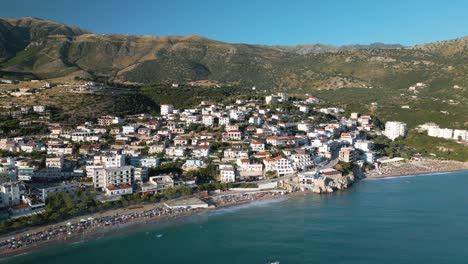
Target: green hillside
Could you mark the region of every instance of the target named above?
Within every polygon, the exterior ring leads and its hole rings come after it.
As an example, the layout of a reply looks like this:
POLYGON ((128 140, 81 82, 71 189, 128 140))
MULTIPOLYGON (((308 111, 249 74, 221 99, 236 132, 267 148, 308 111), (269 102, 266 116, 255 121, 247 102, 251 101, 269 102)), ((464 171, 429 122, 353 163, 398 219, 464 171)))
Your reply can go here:
MULTIPOLYGON (((96 35, 75 27, 35 18, 0 19, 0 76, 33 76, 37 78, 69 77, 80 76, 105 78, 114 82, 129 82, 144 85, 155 83, 186 83, 204 80, 239 89, 248 89, 255 85, 258 91, 286 91, 299 94, 312 93, 322 96, 331 103, 349 105, 351 109, 372 111, 386 119, 406 120, 412 127, 424 121, 435 121, 443 125, 454 127, 467 127, 468 90, 468 38, 464 38, 409 47, 380 44, 335 47, 316 44, 291 47, 238 44, 225 43, 197 36, 166 36, 96 35), (417 83, 423 83, 427 86, 415 92, 407 89, 417 83)), ((149 96, 158 102, 165 96, 165 90, 156 86, 149 96)), ((199 93, 214 93, 215 98, 220 91, 207 89, 199 93)))

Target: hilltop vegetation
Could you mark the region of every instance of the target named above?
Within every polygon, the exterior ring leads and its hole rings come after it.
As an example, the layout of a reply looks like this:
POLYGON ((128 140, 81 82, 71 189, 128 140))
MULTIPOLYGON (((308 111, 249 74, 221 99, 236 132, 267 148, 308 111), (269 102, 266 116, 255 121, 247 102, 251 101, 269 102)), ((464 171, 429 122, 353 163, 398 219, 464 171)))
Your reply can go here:
POLYGON ((81 74, 107 76, 115 80, 142 83, 169 81, 214 80, 225 84, 229 83, 244 86, 256 86, 261 89, 284 88, 302 88, 306 89, 346 87, 379 86, 391 88, 412 85, 414 81, 430 81, 434 75, 443 74, 461 85, 466 85, 466 72, 467 38, 406 48, 399 45, 376 44, 335 47, 316 44, 291 47, 278 46, 272 47, 267 46, 225 43, 197 36, 175 37, 168 36, 164 37, 119 35, 103 35, 91 34, 84 30, 48 21, 30 18, 0 20, 0 57, 1 69, 6 72, 31 73, 43 78, 81 74))
POLYGON ((122 35, 97 35, 78 28, 35 18, 0 19, 0 75, 17 78, 43 78, 68 77, 103 78, 115 82, 142 85, 142 93, 157 103, 168 101, 181 106, 192 105, 204 97, 232 96, 247 91, 254 85, 258 91, 285 91, 300 94, 310 93, 322 96, 329 102, 347 105, 353 110, 364 110, 382 116, 384 120, 395 119, 405 121, 412 127, 427 121, 433 121, 443 126, 467 129, 468 87, 468 38, 464 38, 409 47, 398 45, 373 44, 338 47, 315 44, 291 47, 236 44, 225 43, 197 36, 176 37, 170 36, 161 37, 122 35), (150 84, 157 83, 189 83, 193 81, 208 81, 228 88, 203 87, 199 89, 171 90, 167 86, 150 84), (408 93, 408 88, 416 83, 423 83, 427 86, 416 93, 408 93), (195 96, 187 96, 190 91, 195 96))

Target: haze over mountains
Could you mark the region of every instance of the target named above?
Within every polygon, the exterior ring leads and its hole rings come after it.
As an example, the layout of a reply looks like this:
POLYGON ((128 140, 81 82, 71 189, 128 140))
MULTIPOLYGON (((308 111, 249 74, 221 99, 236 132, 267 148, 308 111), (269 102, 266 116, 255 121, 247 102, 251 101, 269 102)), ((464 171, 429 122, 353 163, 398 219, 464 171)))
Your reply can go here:
POLYGON ((69 76, 107 76, 113 80, 124 82, 145 83, 172 81, 209 80, 225 84, 235 84, 247 86, 255 86, 266 89, 295 87, 314 88, 336 88, 374 86, 405 87, 423 81, 428 83, 444 81, 449 85, 457 84, 463 86, 467 85, 468 38, 464 38, 409 47, 404 47, 398 44, 388 44, 376 43, 368 45, 333 46, 318 44, 310 44, 294 46, 269 46, 226 43, 197 36, 165 36, 103 35, 93 34, 79 28, 36 18, 20 18, 16 19, 0 19, 0 75, 29 75, 41 78, 49 78, 69 76))

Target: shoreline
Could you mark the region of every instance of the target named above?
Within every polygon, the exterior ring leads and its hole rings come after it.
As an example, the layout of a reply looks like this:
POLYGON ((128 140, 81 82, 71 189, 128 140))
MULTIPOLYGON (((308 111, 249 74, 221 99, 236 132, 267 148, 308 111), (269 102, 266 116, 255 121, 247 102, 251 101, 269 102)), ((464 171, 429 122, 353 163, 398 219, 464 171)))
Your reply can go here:
POLYGON ((374 179, 394 177, 410 176, 414 175, 415 176, 429 174, 444 173, 448 173, 462 171, 468 171, 468 163, 464 162, 448 161, 430 160, 425 161, 410 161, 401 163, 389 164, 379 170, 374 170, 370 172, 364 173, 364 179, 374 179))
POLYGON ((418 172, 403 174, 390 174, 380 175, 368 177, 367 176, 362 179, 362 180, 369 179, 375 179, 394 178, 404 177, 413 176, 420 176, 437 174, 444 173, 451 173, 467 171, 468 173, 468 169, 456 169, 452 170, 438 171, 418 172))
MULTIPOLYGON (((62 227, 68 223, 73 222, 79 224, 81 219, 88 219, 88 217, 105 218, 110 218, 117 219, 126 215, 141 215, 137 218, 130 218, 116 224, 108 225, 99 225, 88 227, 82 232, 78 232, 70 234, 63 232, 45 240, 41 240, 32 244, 19 247, 13 249, 4 247, 0 248, 0 261, 18 256, 35 252, 40 249, 52 248, 65 243, 69 245, 121 234, 127 232, 144 229, 149 225, 160 224, 168 224, 175 220, 179 221, 193 216, 205 214, 219 210, 229 208, 236 207, 261 201, 302 196, 306 196, 312 193, 310 190, 287 192, 280 194, 279 190, 272 190, 260 192, 256 191, 238 192, 230 192, 226 194, 213 196, 212 199, 218 199, 216 208, 198 209, 187 209, 173 213, 161 214, 149 216, 144 214, 163 207, 162 203, 135 205, 102 212, 94 213, 72 218, 68 220, 53 224, 25 229, 6 234, 0 236, 0 243, 14 237, 23 237, 31 233, 45 232, 62 227), (233 198, 240 197, 246 197, 243 199, 223 202, 223 197, 233 198), (110 231, 123 231, 121 232, 112 232, 110 231)), ((420 166, 428 163, 440 165, 442 163, 452 164, 452 162, 436 161, 420 162, 410 161, 410 162, 399 164, 390 164, 386 166, 386 173, 378 174, 376 170, 369 173, 365 173, 361 180, 411 176, 430 175, 440 173, 450 173, 462 171, 468 171, 468 163, 456 163, 461 166, 451 168, 441 167, 444 170, 431 170, 428 167, 424 168, 420 166), (400 171, 403 167, 406 171, 400 171), (409 168, 406 166, 413 166, 409 168)))
MULTIPOLYGON (((82 232, 74 233, 70 235, 52 237, 51 239, 43 240, 30 245, 19 247, 14 249, 0 248, 0 261, 35 252, 41 249, 53 248, 65 244, 69 245, 121 234, 121 232, 114 233, 111 231, 118 231, 127 232, 139 230, 146 228, 150 225, 159 224, 169 224, 175 220, 179 221, 193 216, 205 214, 219 210, 236 207, 261 201, 280 199, 286 199, 290 197, 301 195, 302 192, 285 193, 280 195, 272 191, 262 197, 253 199, 248 199, 218 205, 214 208, 202 209, 191 209, 171 215, 162 215, 149 218, 140 218, 132 219, 125 223, 107 226, 96 226, 82 232)), ((14 237, 24 236, 32 231, 31 229, 28 230, 2 235, 3 239, 14 237)), ((40 227, 37 230, 49 230, 59 225, 59 223, 40 227)), ((122 208, 118 211, 124 211, 128 208, 122 208)), ((258 192, 251 192, 248 194, 255 194, 258 192)), ((91 215, 80 216, 86 218, 91 215)), ((235 193, 234 195, 238 195, 243 193, 235 193)), ((133 210, 131 207, 127 209, 133 210)), ((143 205, 140 209, 145 207, 143 205)))

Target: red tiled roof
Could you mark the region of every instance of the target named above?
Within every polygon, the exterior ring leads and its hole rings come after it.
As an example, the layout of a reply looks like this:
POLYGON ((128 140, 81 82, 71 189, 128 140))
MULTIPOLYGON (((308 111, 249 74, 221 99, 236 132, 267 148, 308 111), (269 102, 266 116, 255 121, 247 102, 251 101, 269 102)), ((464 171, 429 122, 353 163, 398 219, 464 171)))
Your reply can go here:
POLYGON ((115 185, 110 185, 106 187, 107 189, 112 191, 113 190, 124 189, 131 188, 131 185, 124 183, 125 184, 115 185))

